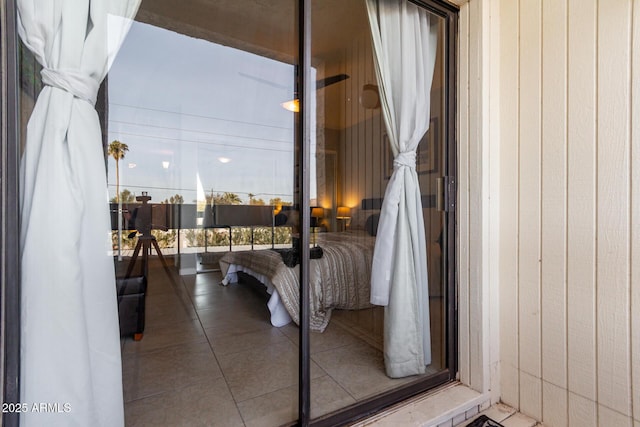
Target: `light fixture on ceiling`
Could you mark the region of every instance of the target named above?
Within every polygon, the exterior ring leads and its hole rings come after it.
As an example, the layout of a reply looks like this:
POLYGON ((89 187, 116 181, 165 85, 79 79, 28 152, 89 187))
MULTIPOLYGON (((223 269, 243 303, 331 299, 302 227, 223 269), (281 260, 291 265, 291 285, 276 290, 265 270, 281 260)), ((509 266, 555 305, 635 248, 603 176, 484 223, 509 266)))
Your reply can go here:
POLYGON ((164 169, 168 169, 170 165, 170 162, 168 161, 162 161, 162 166, 164 169))
POLYGON ((371 84, 364 84, 360 96, 360 103, 364 109, 375 109, 380 107, 380 100, 378 86, 371 84))
POLYGON ((285 109, 289 111, 294 112, 296 113, 300 111, 300 106, 299 99, 295 99, 291 100, 281 103, 281 106, 285 109))
POLYGON ((230 162, 231 160, 230 158, 226 157, 219 157, 218 159, 221 163, 225 164, 230 162))

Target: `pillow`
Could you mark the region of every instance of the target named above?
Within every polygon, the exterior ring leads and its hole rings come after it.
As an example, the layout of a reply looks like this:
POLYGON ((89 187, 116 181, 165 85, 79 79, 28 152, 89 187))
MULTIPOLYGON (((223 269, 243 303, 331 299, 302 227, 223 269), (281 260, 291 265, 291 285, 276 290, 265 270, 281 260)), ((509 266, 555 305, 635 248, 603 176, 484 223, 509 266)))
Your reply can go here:
POLYGON ((373 214, 368 217, 365 223, 365 229, 369 235, 374 236, 376 236, 380 215, 378 214, 373 214))
POLYGON ((364 230, 367 217, 370 214, 358 208, 351 208, 351 217, 349 221, 349 228, 353 230, 364 230))
POLYGON ((288 220, 288 218, 286 214, 282 212, 281 212, 274 216, 274 225, 277 226, 282 226, 286 224, 288 220))

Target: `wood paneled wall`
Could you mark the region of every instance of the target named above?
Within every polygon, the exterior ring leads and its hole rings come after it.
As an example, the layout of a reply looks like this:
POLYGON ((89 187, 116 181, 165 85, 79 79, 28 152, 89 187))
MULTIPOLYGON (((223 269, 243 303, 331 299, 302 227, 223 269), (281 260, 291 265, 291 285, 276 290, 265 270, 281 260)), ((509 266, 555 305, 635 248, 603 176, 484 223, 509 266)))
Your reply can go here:
MULTIPOLYGON (((338 140, 336 144, 327 143, 328 147, 334 149, 337 144, 338 162, 338 205, 351 207, 352 226, 363 227, 365 219, 375 211, 372 210, 360 211, 362 199, 382 199, 392 171, 391 153, 385 136, 386 130, 380 107, 372 109, 363 107, 360 102, 360 97, 363 86, 367 84, 377 85, 373 59, 372 45, 369 32, 347 42, 337 55, 340 58, 331 58, 325 71, 327 75, 342 73, 351 76, 339 84, 325 88, 325 116, 327 117, 325 134, 327 141, 338 140)), ((432 118, 438 117, 439 132, 444 132, 445 122, 438 116, 443 115, 443 104, 439 99, 443 77, 439 55, 434 76, 434 84, 432 98, 432 118)), ((437 174, 421 174, 418 181, 423 195, 435 194, 436 178, 437 174)), ((437 241, 440 231, 439 219, 440 214, 432 209, 425 211, 425 216, 432 215, 426 225, 432 239, 437 241)), ((441 170, 442 152, 438 146, 438 169, 441 170)))
MULTIPOLYGON (((386 187, 384 161, 384 149, 382 137, 385 131, 380 108, 372 109, 364 109, 360 103, 360 94, 364 84, 377 84, 373 62, 371 41, 367 33, 360 37, 351 41, 342 51, 343 58, 341 62, 342 69, 337 71, 351 76, 339 88, 342 92, 330 106, 335 109, 335 103, 344 104, 339 107, 343 112, 341 123, 339 158, 340 193, 338 197, 340 205, 352 208, 352 214, 357 217, 361 200, 365 198, 381 198, 386 187)), ((352 219, 358 222, 358 217, 352 219)))
POLYGON ((500 99, 499 241, 501 400, 549 426, 640 426, 640 0, 499 0, 499 87, 494 88, 500 99))

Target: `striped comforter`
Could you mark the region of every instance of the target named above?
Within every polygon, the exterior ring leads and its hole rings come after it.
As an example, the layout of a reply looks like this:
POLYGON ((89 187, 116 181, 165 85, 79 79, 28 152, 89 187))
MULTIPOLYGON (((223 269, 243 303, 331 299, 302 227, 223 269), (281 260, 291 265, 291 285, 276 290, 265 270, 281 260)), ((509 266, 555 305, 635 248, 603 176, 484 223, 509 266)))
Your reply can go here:
MULTIPOLYGON (((327 327, 333 308, 354 310, 372 307, 369 302, 370 292, 370 275, 375 238, 363 232, 348 231, 339 233, 318 233, 318 244, 323 250, 322 258, 310 260, 309 282, 310 290, 310 330, 322 332, 327 327)), ((229 252, 220 259, 220 267, 224 277, 231 265, 241 266, 245 272, 254 272, 258 279, 262 276, 267 278, 278 293, 287 311, 295 323, 299 325, 299 265, 292 268, 285 266, 280 253, 270 250, 229 252)))

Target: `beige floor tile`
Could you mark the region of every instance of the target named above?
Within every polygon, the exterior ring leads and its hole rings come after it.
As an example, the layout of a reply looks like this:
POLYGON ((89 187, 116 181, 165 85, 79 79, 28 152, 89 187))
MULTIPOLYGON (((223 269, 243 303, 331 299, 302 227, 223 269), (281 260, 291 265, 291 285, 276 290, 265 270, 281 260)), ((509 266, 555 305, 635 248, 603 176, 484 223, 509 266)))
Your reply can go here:
POLYGON ((263 331, 267 332, 273 328, 267 315, 258 313, 252 310, 244 310, 239 308, 236 310, 231 309, 225 310, 214 310, 210 309, 198 311, 198 315, 207 335, 210 339, 229 335, 242 334, 252 332, 263 331))
POLYGON ((210 339, 226 336, 261 331, 267 333, 273 328, 270 322, 270 314, 266 305, 267 301, 263 295, 258 293, 248 286, 233 284, 228 286, 220 286, 216 285, 216 289, 209 293, 193 296, 193 302, 197 309, 198 316, 210 339))
POLYGON ((222 278, 221 274, 218 272, 206 272, 208 273, 203 273, 181 276, 186 290, 191 296, 207 294, 216 290, 220 285, 222 278))
POLYGON ((338 410, 355 403, 357 401, 333 379, 329 376, 325 376, 316 379, 312 379, 310 392, 311 402, 311 417, 314 418, 322 416, 338 410))
MULTIPOLYGON (((124 389, 127 426, 150 425, 243 425, 242 418, 247 426, 276 426, 297 419, 298 377, 298 343, 299 328, 293 323, 281 328, 272 327, 265 296, 245 285, 220 286, 220 272, 175 277, 173 283, 155 259, 151 266, 149 290, 147 297, 145 336, 142 341, 122 340, 124 389)), ((317 417, 351 405, 356 401, 395 387, 413 379, 391 380, 384 373, 382 354, 344 329, 330 323, 325 333, 311 333, 312 416, 317 417)))
POLYGON ((150 268, 148 279, 147 294, 150 295, 175 294, 177 289, 185 292, 181 281, 178 275, 174 273, 169 277, 162 267, 157 268, 150 268))
POLYGON ((133 401, 126 405, 125 412, 125 420, 127 427, 150 426, 170 426, 174 427, 183 426, 244 426, 243 422, 233 399, 224 380, 221 378, 216 380, 192 384, 177 390, 163 393, 159 395, 133 401))
MULTIPOLYGON (((310 346, 311 354, 313 354, 354 344, 361 344, 363 341, 339 327, 330 323, 323 333, 310 331, 310 346)), ((280 328, 281 332, 288 336, 296 345, 299 341, 299 327, 293 323, 292 323, 280 328)))
POLYGON ((125 402, 165 392, 204 380, 212 381, 222 376, 220 369, 208 343, 195 343, 191 344, 166 347, 153 352, 143 353, 123 358, 123 381, 125 402))
POLYGON ((210 342, 215 355, 218 357, 248 350, 255 352, 259 352, 271 345, 289 341, 289 339, 276 328, 272 327, 267 330, 263 330, 241 334, 227 335, 210 338, 210 342))
MULTIPOLYGON (((295 385, 241 402, 238 406, 247 427, 269 427, 297 420, 298 411, 298 389, 295 385)), ((355 403, 354 399, 332 379, 328 375, 312 379, 311 384, 311 418, 322 416, 355 403)))
POLYGON ((290 323, 284 326, 278 328, 280 331, 282 333, 291 339, 297 345, 299 338, 300 328, 293 322, 290 323))
POLYGON ((414 376, 402 379, 392 379, 386 376, 383 361, 383 354, 379 351, 366 344, 355 344, 314 354, 310 357, 358 401, 384 391, 392 389, 415 379, 414 376))
POLYGON ((160 326, 153 324, 145 327, 143 339, 139 341, 135 341, 131 338, 125 338, 122 351, 124 357, 134 354, 158 350, 165 347, 193 343, 206 342, 207 338, 198 319, 183 321, 160 326))
POLYGON ((298 416, 298 395, 297 386, 291 386, 250 399, 238 403, 238 408, 247 427, 270 427, 282 425, 297 420, 298 416))
POLYGON ((147 295, 145 299, 145 327, 165 327, 176 323, 185 322, 193 319, 197 319, 197 315, 190 302, 172 293, 157 295, 147 295))
MULTIPOLYGON (((239 402, 298 384, 298 348, 290 342, 283 342, 263 347, 260 351, 247 350, 242 352, 218 356, 218 360, 223 373, 237 402, 239 402)), ((312 361, 311 366, 311 377, 316 378, 326 374, 312 361)))

